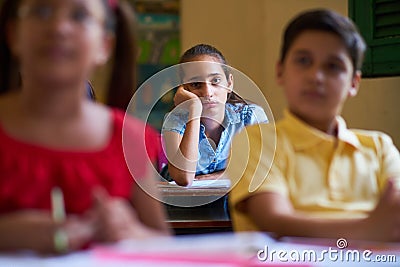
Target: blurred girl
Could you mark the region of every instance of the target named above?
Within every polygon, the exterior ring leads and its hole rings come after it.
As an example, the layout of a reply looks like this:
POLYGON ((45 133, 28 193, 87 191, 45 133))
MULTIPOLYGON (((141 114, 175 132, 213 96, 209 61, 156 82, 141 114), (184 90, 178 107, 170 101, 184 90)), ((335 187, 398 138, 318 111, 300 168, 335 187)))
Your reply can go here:
POLYGON ((153 187, 143 156, 146 152, 143 142, 143 125, 132 118, 124 117, 124 113, 116 109, 111 109, 89 100, 86 95, 87 81, 96 66, 106 63, 114 48, 114 66, 110 80, 110 105, 122 107, 124 101, 129 101, 134 82, 134 54, 131 29, 133 16, 128 4, 122 1, 81 0, 5 0, 2 6, 0 16, 0 163, 0 249, 30 249, 41 252, 62 252, 81 248, 94 241, 114 241, 127 238, 143 237, 168 233, 161 204, 148 195, 137 185, 138 181, 150 191, 153 187), (60 188, 64 195, 65 208, 67 215, 64 222, 55 222, 51 215, 51 192, 55 187, 60 188), (138 156, 125 159, 122 146, 122 134, 124 130, 124 139, 138 156), (134 171, 134 181, 127 165, 134 171), (127 64, 121 63, 123 57, 127 64), (123 66, 125 71, 117 70, 123 66), (121 58, 121 52, 127 53, 121 58))

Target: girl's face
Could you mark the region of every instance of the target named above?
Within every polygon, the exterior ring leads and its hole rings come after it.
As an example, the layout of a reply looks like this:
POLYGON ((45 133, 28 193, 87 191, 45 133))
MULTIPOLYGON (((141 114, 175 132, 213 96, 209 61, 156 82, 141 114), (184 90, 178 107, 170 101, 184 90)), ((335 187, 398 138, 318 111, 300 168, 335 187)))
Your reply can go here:
POLYGON ((216 112, 224 112, 227 99, 228 93, 232 91, 233 83, 233 78, 231 74, 228 80, 219 60, 213 56, 201 55, 194 58, 189 62, 197 62, 195 63, 185 64, 183 68, 184 77, 183 78, 184 88, 198 96, 201 100, 203 105, 203 113, 208 111, 210 114, 216 112))
POLYGON ((277 70, 277 81, 283 87, 288 103, 289 110, 294 114, 311 125, 330 122, 340 113, 343 105, 348 96, 354 96, 357 92, 360 79, 360 75, 357 71, 353 76, 353 67, 350 56, 340 38, 334 34, 321 31, 309 30, 302 33, 297 37, 288 51, 287 55, 283 63, 278 63, 277 70))
POLYGON ((106 62, 111 41, 104 28, 105 9, 101 0, 22 0, 19 7, 16 22, 10 24, 9 37, 10 48, 18 59, 20 63, 22 77, 38 79, 48 81, 71 81, 75 79, 86 79, 95 66, 106 62))

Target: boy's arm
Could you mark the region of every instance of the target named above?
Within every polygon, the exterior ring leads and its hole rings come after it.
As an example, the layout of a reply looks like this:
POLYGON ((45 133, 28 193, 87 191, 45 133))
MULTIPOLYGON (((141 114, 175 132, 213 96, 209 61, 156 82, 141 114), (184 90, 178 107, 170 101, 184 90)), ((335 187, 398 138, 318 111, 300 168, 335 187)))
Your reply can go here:
POLYGON ((273 232, 281 236, 296 236, 326 238, 336 238, 359 239, 378 241, 400 241, 400 200, 399 193, 395 188, 392 181, 389 182, 380 200, 375 209, 371 212, 367 218, 359 219, 322 219, 311 218, 294 210, 289 199, 278 193, 262 192, 251 196, 240 204, 244 211, 248 214, 260 230, 269 232, 273 232))

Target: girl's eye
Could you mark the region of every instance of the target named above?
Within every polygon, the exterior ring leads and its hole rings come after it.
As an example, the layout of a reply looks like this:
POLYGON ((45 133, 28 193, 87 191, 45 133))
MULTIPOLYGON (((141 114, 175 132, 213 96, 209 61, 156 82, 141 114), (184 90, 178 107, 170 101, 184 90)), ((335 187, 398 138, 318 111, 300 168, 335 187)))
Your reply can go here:
POLYGON ((78 22, 83 22, 91 18, 91 16, 89 12, 86 9, 82 8, 78 8, 72 11, 70 16, 73 21, 78 22))
POLYGON ((216 85, 220 83, 221 82, 221 78, 217 77, 215 79, 214 77, 211 81, 211 84, 214 85, 216 85))
POLYGON ((190 82, 190 87, 194 88, 192 89, 197 89, 201 88, 201 82, 192 82, 191 84, 190 82))
POLYGON ((45 20, 51 17, 53 13, 53 9, 51 6, 43 4, 38 4, 33 6, 29 9, 28 14, 31 18, 32 17, 45 20))
MULTIPOLYGON (((37 3, 31 6, 22 6, 18 14, 22 18, 27 17, 35 19, 39 21, 46 21, 50 20, 53 16, 60 15, 60 10, 50 4, 42 3, 37 3)), ((62 15, 67 16, 67 19, 77 24, 83 24, 90 21, 97 21, 94 15, 90 13, 88 9, 82 6, 77 6, 64 12, 67 13, 62 15)))

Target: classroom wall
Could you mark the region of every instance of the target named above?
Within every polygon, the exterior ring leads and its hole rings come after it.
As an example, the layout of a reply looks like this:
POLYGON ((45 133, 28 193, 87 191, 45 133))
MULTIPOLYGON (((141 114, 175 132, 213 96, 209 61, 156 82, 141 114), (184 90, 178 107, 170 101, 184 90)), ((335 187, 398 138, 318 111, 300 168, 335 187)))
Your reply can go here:
MULTIPOLYGON (((182 51, 197 43, 210 43, 220 49, 225 55, 230 65, 246 74, 257 84, 267 98, 276 120, 281 118, 285 102, 281 89, 275 84, 275 64, 278 58, 281 34, 285 25, 294 15, 303 10, 310 8, 322 7, 331 8, 342 14, 347 15, 347 0, 233 0, 204 0, 200 1, 186 0, 181 2, 181 9, 182 27, 181 31, 182 51)), ((391 135, 396 145, 400 148, 400 104, 396 103, 400 100, 400 77, 393 78, 363 79, 359 93, 357 97, 348 101, 344 107, 343 114, 348 123, 349 127, 381 130, 391 135)))

